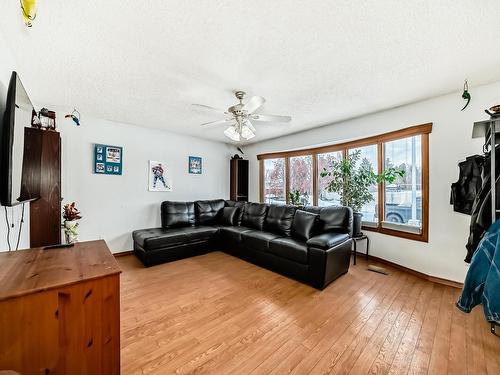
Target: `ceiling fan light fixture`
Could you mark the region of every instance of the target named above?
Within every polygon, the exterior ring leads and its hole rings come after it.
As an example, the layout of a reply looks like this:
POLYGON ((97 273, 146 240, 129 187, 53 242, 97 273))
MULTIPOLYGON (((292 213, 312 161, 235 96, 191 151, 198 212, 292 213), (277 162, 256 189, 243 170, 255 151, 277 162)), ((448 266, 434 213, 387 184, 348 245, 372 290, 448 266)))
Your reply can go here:
POLYGON ((240 135, 236 130, 234 126, 230 126, 224 131, 224 135, 232 140, 237 142, 240 141, 240 135))
POLYGON ((249 126, 243 125, 241 129, 241 137, 242 137, 247 140, 252 138, 255 137, 255 136, 254 132, 248 127, 249 126))

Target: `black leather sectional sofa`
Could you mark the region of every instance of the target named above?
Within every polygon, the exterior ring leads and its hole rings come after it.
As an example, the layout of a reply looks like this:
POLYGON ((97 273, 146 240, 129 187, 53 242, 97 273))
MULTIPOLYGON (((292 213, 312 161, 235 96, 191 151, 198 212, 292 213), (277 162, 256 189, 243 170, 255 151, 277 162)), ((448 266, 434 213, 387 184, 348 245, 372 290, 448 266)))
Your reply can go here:
POLYGON ((334 206, 328 207, 306 207, 298 209, 294 206, 228 201, 220 199, 189 202, 178 202, 166 201, 161 204, 161 228, 137 230, 133 232, 134 252, 145 266, 149 266, 205 253, 209 251, 220 250, 307 283, 318 289, 322 289, 349 269, 352 241, 352 209, 345 207, 334 206))

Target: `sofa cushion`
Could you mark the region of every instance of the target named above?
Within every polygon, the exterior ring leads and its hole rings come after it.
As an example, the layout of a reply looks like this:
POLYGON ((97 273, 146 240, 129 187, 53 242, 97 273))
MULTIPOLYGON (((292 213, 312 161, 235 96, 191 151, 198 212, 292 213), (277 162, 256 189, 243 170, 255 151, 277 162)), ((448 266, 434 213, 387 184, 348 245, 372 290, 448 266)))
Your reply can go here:
POLYGON ((219 234, 222 241, 226 241, 230 243, 240 244, 242 241, 242 233, 246 232, 247 231, 251 231, 252 229, 246 227, 238 226, 232 226, 228 227, 224 227, 220 228, 219 234))
POLYGON ((272 233, 254 230, 243 232, 241 236, 243 244, 247 247, 254 250, 264 251, 268 250, 269 246, 269 242, 274 239, 279 238, 280 236, 272 233))
POLYGON ((301 240, 306 241, 313 236, 316 224, 318 220, 319 216, 313 213, 301 210, 297 210, 294 216, 292 227, 292 236, 296 238, 301 240))
POLYGON ((133 238, 135 243, 136 243, 146 251, 175 246, 206 240, 210 240, 219 229, 215 227, 184 227, 182 228, 174 228, 170 229, 158 228, 139 230, 133 232, 133 238))
POLYGON ((344 242, 349 239, 349 234, 345 233, 327 232, 311 238, 306 242, 308 246, 326 250, 336 246, 344 242))
POLYGON ((225 201, 221 199, 216 200, 204 200, 194 201, 195 209, 196 221, 198 225, 208 225, 215 224, 221 215, 223 209, 225 205, 225 201))
POLYGON ((245 203, 244 210, 241 225, 246 227, 255 229, 262 230, 268 207, 268 206, 264 204, 254 203, 245 203))
POLYGON ((303 241, 291 238, 285 237, 281 237, 271 240, 269 243, 269 252, 277 256, 291 260, 297 262, 304 264, 308 264, 308 251, 306 243, 303 241))
POLYGON ((182 229, 169 229, 169 230, 162 228, 153 228, 149 229, 137 230, 133 232, 133 238, 135 243, 136 243, 146 251, 166 247, 174 246, 183 244, 188 242, 188 238, 185 232, 182 231, 182 229))
POLYGON ((317 234, 332 231, 343 233, 352 233, 352 220, 353 220, 351 208, 342 206, 333 206, 321 207, 308 206, 303 210, 310 212, 319 214, 319 220, 317 226, 317 234))
POLYGON ((231 226, 238 225, 238 220, 240 209, 239 207, 224 207, 222 211, 222 215, 220 215, 219 222, 218 221, 219 224, 231 226))
POLYGON ((225 202, 227 207, 235 207, 239 208, 238 214, 237 217, 237 222, 233 225, 241 225, 242 218, 245 204, 247 202, 240 201, 226 200, 225 202))
POLYGON ((195 224, 195 215, 194 202, 183 202, 163 201, 161 207, 161 219, 163 228, 170 228, 192 226, 195 224))
POLYGON ((321 230, 324 232, 331 231, 339 231, 343 233, 347 233, 352 230, 352 209, 348 207, 340 206, 329 206, 327 207, 323 207, 320 214, 320 223, 322 226, 321 230))
POLYGON ((220 230, 216 227, 208 226, 201 226, 197 227, 192 227, 178 228, 185 233, 187 237, 189 242, 194 242, 202 240, 209 240, 220 230))
POLYGON ((297 209, 295 206, 287 205, 280 205, 270 204, 269 207, 266 218, 264 224, 264 230, 285 236, 291 236, 291 228, 294 215, 297 209))

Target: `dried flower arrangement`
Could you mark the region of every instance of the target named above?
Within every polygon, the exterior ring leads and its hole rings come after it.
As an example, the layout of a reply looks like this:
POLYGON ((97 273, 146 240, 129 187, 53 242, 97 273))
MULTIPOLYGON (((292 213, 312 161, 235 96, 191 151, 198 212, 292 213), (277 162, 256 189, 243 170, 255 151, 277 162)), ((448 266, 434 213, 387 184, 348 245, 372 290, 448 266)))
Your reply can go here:
POLYGON ((75 203, 76 202, 72 202, 72 203, 64 205, 63 210, 63 217, 65 221, 72 221, 81 219, 83 217, 80 215, 80 211, 76 208, 75 203))

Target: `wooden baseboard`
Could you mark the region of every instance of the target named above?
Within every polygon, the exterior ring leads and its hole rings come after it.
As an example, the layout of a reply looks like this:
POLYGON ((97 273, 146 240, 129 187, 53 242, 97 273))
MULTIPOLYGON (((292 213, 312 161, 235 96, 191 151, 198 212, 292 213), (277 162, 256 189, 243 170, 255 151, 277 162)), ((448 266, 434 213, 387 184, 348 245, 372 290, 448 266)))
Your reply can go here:
POLYGON ((128 250, 130 251, 124 251, 116 253, 113 253, 113 254, 115 258, 129 255, 133 254, 133 250, 128 250))
MULTIPOLYGON (((367 257, 371 260, 388 265, 395 268, 402 270, 420 278, 436 283, 453 287, 461 289, 463 287, 463 283, 458 282, 434 276, 429 275, 412 269, 375 256, 370 255, 367 257)), ((360 256, 364 258, 365 254, 358 252, 358 257, 360 256)))

